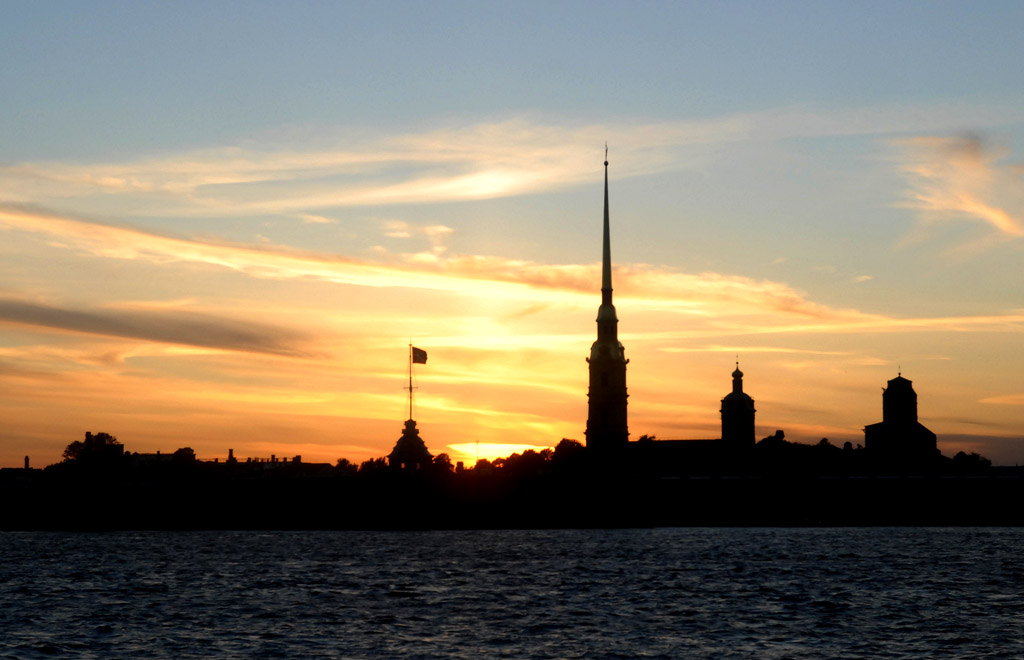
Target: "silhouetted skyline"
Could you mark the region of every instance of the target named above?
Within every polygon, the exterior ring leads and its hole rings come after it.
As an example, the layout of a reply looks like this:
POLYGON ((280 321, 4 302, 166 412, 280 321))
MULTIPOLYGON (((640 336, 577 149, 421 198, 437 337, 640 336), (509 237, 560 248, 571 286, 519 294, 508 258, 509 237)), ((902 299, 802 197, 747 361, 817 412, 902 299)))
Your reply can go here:
POLYGON ((667 3, 656 6, 455 3, 429 8, 407 4, 124 7, 117 3, 79 8, 29 2, 0 7, 0 35, 13 57, 2 67, 4 152, 0 168, 0 466, 46 465, 86 429, 106 430, 146 454, 191 446, 202 459, 238 455, 364 460, 389 454, 407 416, 404 366, 409 338, 431 353, 416 399, 419 427, 432 453, 467 461, 586 437, 588 366, 601 275, 601 158, 606 140, 612 147, 614 280, 618 338, 628 351, 629 437, 718 438, 721 407, 738 354, 745 390, 757 401, 756 439, 783 429, 793 442, 863 442, 863 427, 880 421, 878 394, 901 369, 920 395, 920 416, 945 455, 976 451, 1002 464, 1024 463, 1024 406, 1020 267, 1024 220, 1017 169, 1024 137, 1024 107, 1015 62, 1024 7, 1015 3, 857 6, 833 3, 776 6, 667 3))

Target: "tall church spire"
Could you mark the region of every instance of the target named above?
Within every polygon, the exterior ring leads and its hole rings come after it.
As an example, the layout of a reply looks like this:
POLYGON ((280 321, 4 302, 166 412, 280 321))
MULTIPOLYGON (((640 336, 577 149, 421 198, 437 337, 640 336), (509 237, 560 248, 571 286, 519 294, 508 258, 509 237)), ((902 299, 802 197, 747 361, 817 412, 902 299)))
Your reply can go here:
POLYGON ((603 451, 623 446, 628 442, 628 434, 626 410, 627 400, 625 371, 628 361, 624 356, 624 347, 617 339, 617 325, 618 321, 612 299, 610 232, 610 219, 608 197, 608 166, 606 145, 604 196, 603 240, 601 302, 597 317, 597 339, 592 346, 588 360, 590 375, 588 422, 586 431, 587 447, 603 451))
POLYGON ((611 253, 610 252, 610 220, 609 209, 607 143, 604 165, 605 170, 604 175, 604 199, 603 244, 602 289, 602 306, 607 305, 612 305, 611 253))
MULTIPOLYGON (((610 246, 610 219, 609 206, 607 144, 604 165, 604 201, 603 234, 602 277, 602 300, 597 319, 598 327, 598 341, 606 341, 618 344, 617 335, 617 325, 618 321, 612 299, 611 251, 610 246)), ((621 343, 619 349, 621 353, 621 343)))

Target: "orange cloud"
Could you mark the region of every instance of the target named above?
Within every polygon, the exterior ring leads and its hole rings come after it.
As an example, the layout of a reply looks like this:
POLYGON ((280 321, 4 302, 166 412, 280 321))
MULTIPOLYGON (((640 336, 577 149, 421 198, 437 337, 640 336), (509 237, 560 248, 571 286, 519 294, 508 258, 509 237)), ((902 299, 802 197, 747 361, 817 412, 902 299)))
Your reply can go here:
POLYGON ((978 402, 981 403, 1016 406, 1024 406, 1024 394, 1007 394, 1003 395, 983 398, 978 402))
MULTIPOLYGON (((360 287, 426 289, 530 305, 534 312, 548 305, 592 305, 599 265, 553 265, 477 255, 447 257, 435 252, 426 260, 415 254, 375 262, 307 252, 277 246, 224 244, 164 236, 130 228, 86 222, 38 210, 8 205, 0 207, 0 228, 50 236, 64 246, 108 258, 146 261, 153 263, 200 263, 231 269, 259 279, 313 279, 360 287)), ((664 268, 635 265, 615 269, 616 290, 627 299, 634 314, 666 312, 703 318, 705 323, 690 330, 688 336, 710 336, 726 332, 754 335, 782 333, 886 332, 936 330, 967 332, 974 329, 1017 331, 1024 320, 1024 313, 967 317, 899 318, 825 306, 807 299, 803 294, 782 283, 713 273, 688 274, 664 268)), ((637 337, 658 338, 663 332, 640 332, 637 337)))
POLYGON ((909 183, 906 206, 917 210, 922 220, 928 222, 959 219, 984 222, 1005 236, 1017 238, 1024 235, 1024 180, 1018 167, 1002 163, 1009 154, 1007 149, 994 147, 985 143, 975 134, 959 137, 919 137, 899 140, 895 143, 903 149, 902 169, 909 183))

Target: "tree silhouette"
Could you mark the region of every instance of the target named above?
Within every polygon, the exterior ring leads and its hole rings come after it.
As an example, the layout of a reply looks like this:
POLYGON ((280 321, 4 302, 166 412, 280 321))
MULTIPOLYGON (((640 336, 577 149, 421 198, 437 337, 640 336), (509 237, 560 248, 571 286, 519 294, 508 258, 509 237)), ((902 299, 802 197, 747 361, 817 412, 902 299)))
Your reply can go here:
POLYGON ((987 470, 991 467, 991 461, 975 452, 967 453, 961 450, 952 458, 953 464, 958 471, 974 473, 983 472, 987 470))
POLYGON ((358 471, 358 466, 345 458, 338 458, 336 465, 336 470, 341 474, 349 476, 356 474, 358 471))
POLYGON ((433 465, 436 470, 443 473, 449 473, 454 471, 454 466, 449 455, 446 453, 441 453, 433 458, 433 465))
POLYGON ((62 456, 65 461, 74 461, 91 458, 119 456, 123 453, 123 445, 117 441, 116 437, 104 432, 94 434, 86 431, 84 440, 71 442, 65 449, 62 456))
POLYGON ((360 475, 371 475, 383 473, 388 470, 388 463, 386 458, 382 457, 377 457, 379 458, 370 459, 360 464, 359 471, 360 475))
POLYGON ((573 439, 563 438, 556 446, 553 453, 554 460, 558 461, 571 458, 572 456, 579 455, 586 449, 579 441, 573 439))
POLYGON ((580 468, 585 458, 586 448, 579 442, 572 439, 563 438, 556 446, 552 454, 551 459, 552 465, 555 470, 566 471, 571 471, 580 468))
POLYGON ((84 443, 81 441, 74 441, 65 448, 62 454, 62 458, 66 461, 73 461, 78 459, 84 451, 84 443))

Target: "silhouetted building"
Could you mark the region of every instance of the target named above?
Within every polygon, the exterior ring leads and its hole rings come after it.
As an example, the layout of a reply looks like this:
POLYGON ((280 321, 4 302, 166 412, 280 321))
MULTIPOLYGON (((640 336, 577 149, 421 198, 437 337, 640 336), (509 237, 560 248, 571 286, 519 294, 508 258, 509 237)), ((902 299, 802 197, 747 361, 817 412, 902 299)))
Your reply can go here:
POLYGON ((430 466, 433 458, 420 436, 414 420, 408 418, 405 422, 403 433, 397 442, 393 450, 388 457, 389 466, 393 468, 410 469, 422 469, 430 466))
POLYGON ((624 356, 624 347, 617 339, 617 318, 612 299, 609 205, 608 200, 608 160, 604 162, 605 168, 602 278, 602 299, 597 318, 597 340, 593 343, 588 361, 589 365, 588 416, 586 433, 586 447, 602 451, 624 447, 628 442, 627 413, 626 368, 628 361, 624 356))
POLYGON ((899 375, 888 382, 888 386, 883 393, 883 421, 865 427, 865 449, 869 455, 880 461, 905 465, 931 461, 939 456, 935 434, 918 422, 917 397, 911 381, 899 375))
POLYGON ((710 439, 671 439, 665 440, 644 436, 634 443, 628 443, 630 457, 643 473, 662 476, 746 474, 751 468, 752 452, 755 446, 754 416, 755 412, 753 399, 742 391, 742 374, 737 364, 733 374, 733 391, 722 399, 722 437, 710 439))
POLYGON ((721 415, 722 431, 722 441, 730 446, 745 447, 752 447, 755 443, 755 415, 754 400, 744 392, 742 382, 743 374, 740 370, 737 362, 735 370, 732 374, 733 380, 733 387, 732 392, 722 399, 721 415))

